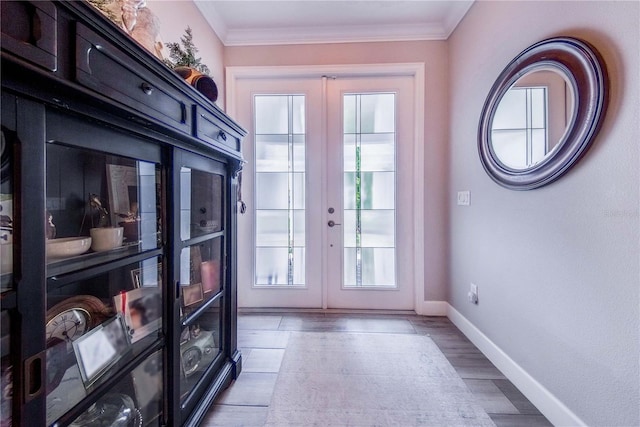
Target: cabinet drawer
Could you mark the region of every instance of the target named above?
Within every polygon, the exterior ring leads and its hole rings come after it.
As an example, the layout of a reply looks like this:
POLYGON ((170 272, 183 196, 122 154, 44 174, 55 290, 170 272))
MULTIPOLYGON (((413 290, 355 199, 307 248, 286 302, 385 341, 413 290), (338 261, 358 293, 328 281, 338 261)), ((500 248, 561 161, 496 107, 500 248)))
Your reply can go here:
POLYGON ((94 90, 99 93, 164 123, 185 132, 189 132, 190 128, 187 113, 187 99, 182 97, 178 93, 174 93, 148 70, 140 65, 136 65, 133 59, 78 22, 76 38, 76 80, 81 84, 94 90))
POLYGON ((57 14, 56 7, 52 3, 36 1, 2 1, 2 7, 0 7, 1 19, 1 39, 2 49, 51 71, 55 71, 57 67, 57 33, 56 20, 57 14))
POLYGON ((219 146, 220 145, 231 149, 235 151, 240 151, 240 140, 225 129, 219 119, 199 106, 196 106, 194 116, 194 136, 202 140, 219 146))

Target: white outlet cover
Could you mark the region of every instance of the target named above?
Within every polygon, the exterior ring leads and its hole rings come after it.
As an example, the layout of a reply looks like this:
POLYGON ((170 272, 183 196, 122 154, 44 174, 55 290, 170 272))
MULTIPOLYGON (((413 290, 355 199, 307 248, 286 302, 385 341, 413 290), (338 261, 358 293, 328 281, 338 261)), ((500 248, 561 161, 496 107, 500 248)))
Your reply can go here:
POLYGON ((466 206, 470 205, 470 192, 468 191, 458 191, 457 196, 457 204, 461 206, 466 206))

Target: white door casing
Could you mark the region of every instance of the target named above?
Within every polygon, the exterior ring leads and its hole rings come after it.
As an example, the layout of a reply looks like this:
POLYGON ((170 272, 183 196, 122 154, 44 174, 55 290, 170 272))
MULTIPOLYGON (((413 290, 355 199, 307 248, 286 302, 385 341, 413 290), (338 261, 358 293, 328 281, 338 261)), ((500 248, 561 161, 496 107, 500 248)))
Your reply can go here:
POLYGON ((249 132, 243 143, 243 153, 248 162, 243 173, 243 195, 248 207, 247 214, 239 216, 238 237, 238 294, 240 307, 284 307, 382 309, 418 309, 424 297, 424 195, 423 191, 424 119, 421 115, 424 102, 424 63, 386 64, 309 67, 227 67, 227 112, 238 120, 249 132), (396 223, 396 247, 401 246, 396 260, 398 289, 345 289, 342 285, 342 269, 335 266, 341 265, 342 247, 342 234, 338 227, 331 228, 327 226, 329 219, 341 224, 342 218, 327 213, 331 206, 341 216, 341 183, 336 186, 336 167, 341 166, 342 148, 336 149, 335 144, 342 141, 342 135, 337 134, 342 128, 341 117, 342 93, 364 93, 368 91, 398 93, 398 137, 396 197, 398 201, 396 223), (307 146, 306 235, 306 282, 304 287, 254 287, 255 236, 253 210, 253 124, 252 97, 257 94, 304 94, 306 98, 307 146), (330 192, 330 187, 339 188, 330 192))

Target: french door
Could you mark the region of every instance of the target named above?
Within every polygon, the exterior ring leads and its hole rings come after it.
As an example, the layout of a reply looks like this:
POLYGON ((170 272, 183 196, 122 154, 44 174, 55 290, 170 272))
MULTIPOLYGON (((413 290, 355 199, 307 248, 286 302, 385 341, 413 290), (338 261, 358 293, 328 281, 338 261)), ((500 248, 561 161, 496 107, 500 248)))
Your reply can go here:
POLYGON ((414 84, 412 76, 393 77, 313 76, 309 77, 240 79, 236 83, 237 118, 249 131, 242 150, 247 163, 243 171, 242 190, 248 211, 239 219, 238 242, 239 253, 238 294, 240 307, 284 307, 379 309, 414 309, 413 246, 413 178, 414 84))

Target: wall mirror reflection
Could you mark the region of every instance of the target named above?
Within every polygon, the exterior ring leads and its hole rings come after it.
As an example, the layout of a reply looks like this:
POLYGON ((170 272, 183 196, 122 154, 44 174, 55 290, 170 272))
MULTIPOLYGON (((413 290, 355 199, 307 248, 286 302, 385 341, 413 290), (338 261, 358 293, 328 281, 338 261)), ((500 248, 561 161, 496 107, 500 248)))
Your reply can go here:
POLYGON ((571 84, 562 73, 549 68, 534 71, 523 76, 505 93, 497 107, 493 120, 491 131, 492 147, 498 160, 509 168, 520 170, 530 168, 541 162, 558 147, 571 123, 575 100, 571 84))

